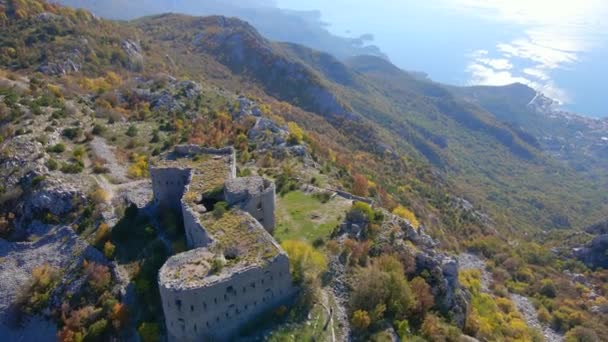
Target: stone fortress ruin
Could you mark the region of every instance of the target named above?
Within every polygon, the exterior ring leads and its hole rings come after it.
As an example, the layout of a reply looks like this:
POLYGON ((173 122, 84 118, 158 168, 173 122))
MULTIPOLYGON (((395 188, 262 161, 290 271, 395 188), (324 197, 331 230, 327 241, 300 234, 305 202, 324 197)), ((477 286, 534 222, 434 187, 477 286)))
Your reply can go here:
POLYGON ((161 207, 182 210, 186 239, 189 251, 172 256, 161 268, 158 281, 169 341, 206 341, 229 340, 248 323, 261 315, 289 301, 294 292, 290 274, 288 257, 270 234, 274 228, 275 188, 272 182, 261 177, 236 178, 235 152, 232 148, 218 149, 206 149, 191 145, 182 145, 163 157, 156 165, 150 167, 155 203, 161 207), (224 214, 209 212, 217 201, 226 201, 230 207, 224 214))

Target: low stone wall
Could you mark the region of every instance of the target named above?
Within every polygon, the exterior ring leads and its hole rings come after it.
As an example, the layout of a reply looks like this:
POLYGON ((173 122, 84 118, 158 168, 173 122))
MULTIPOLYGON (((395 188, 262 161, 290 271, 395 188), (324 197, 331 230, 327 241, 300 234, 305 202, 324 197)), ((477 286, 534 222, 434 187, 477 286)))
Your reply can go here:
POLYGON ((226 341, 233 337, 243 326, 263 313, 289 301, 294 293, 289 268, 289 261, 285 254, 281 253, 264 266, 254 266, 235 272, 228 278, 220 282, 199 288, 191 289, 179 289, 167 288, 160 284, 160 291, 168 334, 169 341, 226 341))
POLYGON ((326 189, 329 191, 335 192, 337 195, 346 199, 366 203, 372 205, 375 203, 374 200, 366 197, 357 196, 342 190, 332 189, 326 189))
POLYGON ((203 226, 200 222, 194 208, 192 208, 187 204, 182 201, 182 213, 187 243, 188 248, 196 248, 209 246, 213 241, 206 232, 203 226))

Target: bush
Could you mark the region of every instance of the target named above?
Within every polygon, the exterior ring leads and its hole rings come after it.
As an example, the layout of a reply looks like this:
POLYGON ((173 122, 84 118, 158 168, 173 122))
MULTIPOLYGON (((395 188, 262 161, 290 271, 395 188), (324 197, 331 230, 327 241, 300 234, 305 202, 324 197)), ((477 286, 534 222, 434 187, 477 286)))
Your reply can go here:
POLYGON ((64 163, 61 168, 61 172, 68 174, 76 174, 81 173, 84 169, 84 165, 82 161, 78 160, 74 160, 70 163, 64 163))
POLYGON ((148 177, 149 173, 148 166, 148 160, 146 156, 135 154, 134 153, 131 157, 133 164, 129 167, 128 171, 128 175, 132 178, 143 178, 148 177))
POLYGON ((316 250, 306 242, 293 240, 286 240, 281 245, 287 253, 289 257, 291 273, 295 283, 303 283, 306 277, 316 278, 327 269, 327 262, 325 256, 316 250))
POLYGON ((600 339, 596 333, 592 330, 581 326, 579 326, 570 330, 565 336, 565 342, 593 342, 600 341, 600 339))
POLYGON ((301 143, 304 137, 304 133, 302 129, 294 122, 289 122, 288 125, 289 136, 288 141, 291 144, 297 144, 301 143))
POLYGON ((98 228, 95 235, 94 241, 94 245, 99 247, 103 245, 101 244, 106 242, 110 237, 110 229, 107 223, 101 223, 98 228))
POLYGON ((351 319, 351 323, 354 330, 357 331, 362 332, 367 330, 371 323, 371 319, 367 311, 363 310, 358 310, 356 311, 355 311, 352 318, 351 319))
POLYGON ((393 214, 394 214, 403 218, 410 222, 410 224, 415 228, 419 228, 420 224, 416 217, 414 213, 408 209, 400 205, 393 210, 393 214))
POLYGON ((136 126, 134 125, 130 125, 127 130, 126 133, 126 135, 130 137, 134 137, 138 135, 138 130, 136 126))
POLYGON ((100 319, 100 320, 92 324, 87 330, 87 332, 85 336, 85 341, 99 341, 105 333, 108 326, 108 323, 106 319, 100 319))
POLYGON ((227 203, 222 201, 222 202, 215 203, 213 210, 213 216, 217 219, 221 218, 227 211, 228 205, 227 203))
POLYGON ((69 127, 71 128, 66 128, 62 131, 62 135, 67 138, 71 140, 73 140, 80 136, 82 134, 82 130, 81 128, 73 127, 69 127))
POLYGON ((392 256, 381 256, 373 261, 370 265, 359 270, 356 276, 355 282, 357 285, 352 294, 350 304, 352 310, 364 310, 368 312, 378 311, 378 308, 385 308, 372 317, 376 321, 389 317, 395 319, 404 319, 406 315, 415 304, 412 292, 403 271, 403 266, 399 260, 392 256))
POLYGON ((225 264, 223 259, 216 258, 214 259, 213 259, 210 271, 211 274, 216 274, 221 272, 225 264))
POLYGON ((100 136, 98 135, 100 135, 104 134, 106 131, 106 127, 99 124, 95 124, 92 130, 92 134, 100 136))
POLYGON ((116 247, 111 241, 107 241, 104 245, 103 250, 104 256, 109 259, 112 259, 114 256, 116 247))
POLYGON ((98 294, 102 293, 109 288, 112 280, 111 274, 108 267, 104 265, 93 262, 85 262, 84 267, 85 272, 88 282, 89 286, 98 294))
POLYGON ((541 282, 541 287, 539 291, 540 294, 545 296, 549 298, 555 298, 557 295, 557 290, 553 281, 549 279, 546 279, 541 282))
POLYGON ((108 203, 109 199, 110 201, 110 196, 108 192, 102 188, 98 187, 91 193, 90 197, 91 201, 97 205, 108 203))
POLYGON ((20 294, 17 300, 17 306, 20 312, 30 315, 40 312, 48 303, 52 291, 60 278, 60 271, 48 264, 44 264, 44 265, 36 267, 32 270, 32 277, 28 285, 24 288, 24 292, 20 294))
POLYGON ((60 143, 54 145, 48 149, 46 150, 50 153, 58 153, 56 154, 62 153, 66 150, 66 146, 64 144, 60 143))
POLYGON ((151 322, 144 322, 138 327, 138 332, 142 341, 145 342, 160 342, 160 329, 157 323, 151 322))
POLYGON ((362 202, 354 202, 348 215, 352 217, 352 215, 362 215, 369 221, 367 222, 372 222, 373 220, 374 214, 373 210, 369 204, 362 202))

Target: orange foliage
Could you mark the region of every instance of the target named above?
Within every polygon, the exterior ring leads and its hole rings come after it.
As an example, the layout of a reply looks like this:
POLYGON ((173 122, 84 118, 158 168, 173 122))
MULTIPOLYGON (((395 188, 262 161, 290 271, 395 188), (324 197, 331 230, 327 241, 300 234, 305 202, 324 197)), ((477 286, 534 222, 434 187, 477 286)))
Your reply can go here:
POLYGON ((368 181, 366 177, 360 174, 354 174, 353 177, 353 186, 352 190, 355 195, 360 196, 368 196, 369 192, 369 185, 368 181))

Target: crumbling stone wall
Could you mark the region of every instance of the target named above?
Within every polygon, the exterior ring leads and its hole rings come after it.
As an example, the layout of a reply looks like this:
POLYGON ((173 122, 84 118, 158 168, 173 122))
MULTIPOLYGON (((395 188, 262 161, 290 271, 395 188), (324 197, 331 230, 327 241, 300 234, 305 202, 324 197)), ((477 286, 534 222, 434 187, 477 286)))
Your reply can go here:
POLYGON ((196 288, 179 289, 166 287, 161 282, 160 291, 169 341, 221 341, 230 340, 246 324, 262 314, 283 304, 287 304, 294 292, 290 275, 288 257, 282 252, 265 265, 254 266, 236 271, 225 278, 218 279, 218 281, 196 288))
POLYGON ((230 164, 231 168, 230 178, 236 178, 237 174, 236 165, 236 152, 233 147, 217 148, 209 148, 201 147, 197 145, 177 145, 174 149, 174 153, 178 155, 183 157, 188 156, 192 156, 208 154, 209 155, 229 155, 231 158, 230 164))
POLYGON ((206 231, 203 226, 200 222, 198 218, 197 208, 192 207, 182 201, 182 212, 187 244, 188 248, 196 248, 209 246, 213 241, 206 231))
POLYGON ((268 232, 272 234, 276 225, 275 218, 276 197, 275 190, 275 186, 272 181, 259 177, 243 177, 227 181, 224 191, 224 196, 227 203, 231 206, 236 206, 252 215, 268 232))
POLYGON ((154 201, 160 206, 165 206, 174 209, 181 210, 181 200, 185 191, 186 187, 191 181, 191 169, 167 168, 157 168, 151 167, 150 172, 152 183, 154 197, 154 201))

